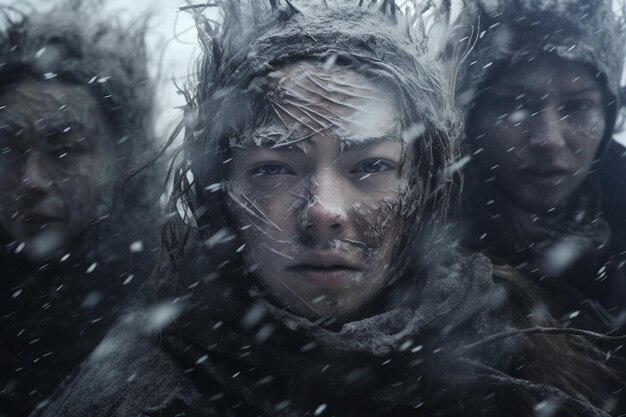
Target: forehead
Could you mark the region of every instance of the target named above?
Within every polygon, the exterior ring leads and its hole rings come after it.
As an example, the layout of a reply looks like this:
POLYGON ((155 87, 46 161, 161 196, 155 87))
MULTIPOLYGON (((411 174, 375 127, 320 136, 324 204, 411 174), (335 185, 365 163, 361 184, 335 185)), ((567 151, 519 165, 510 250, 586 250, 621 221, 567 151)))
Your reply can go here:
POLYGON ((241 142, 242 144, 280 148, 295 144, 313 143, 318 137, 332 137, 347 144, 368 140, 372 138, 398 134, 399 124, 398 107, 392 94, 379 82, 349 68, 343 67, 327 67, 323 63, 311 62, 299 62, 284 67, 268 75, 269 85, 265 103, 271 111, 270 116, 260 125, 251 130, 241 142))
POLYGON ((27 79, 7 86, 0 93, 0 117, 17 117, 21 119, 33 119, 37 120, 54 118, 75 119, 83 120, 93 118, 95 113, 99 112, 98 102, 86 87, 59 80, 43 80, 27 79))
POLYGON ((543 95, 550 92, 559 93, 566 93, 592 90, 602 93, 602 86, 598 72, 594 72, 591 67, 582 63, 565 59, 553 54, 539 54, 515 65, 511 68, 501 71, 493 84, 495 88, 514 89, 543 95))

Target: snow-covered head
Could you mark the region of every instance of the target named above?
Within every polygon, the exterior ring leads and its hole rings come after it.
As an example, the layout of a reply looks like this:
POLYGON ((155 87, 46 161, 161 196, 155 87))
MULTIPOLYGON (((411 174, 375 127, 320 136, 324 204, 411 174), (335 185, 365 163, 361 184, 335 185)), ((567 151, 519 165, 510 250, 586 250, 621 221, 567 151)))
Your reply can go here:
POLYGON ((201 20, 200 36, 205 54, 198 69, 199 79, 188 111, 184 162, 178 174, 172 208, 180 201, 187 205, 213 255, 223 252, 226 259, 236 257, 280 299, 304 315, 351 315, 406 269, 409 257, 414 265, 426 263, 427 252, 416 253, 431 243, 433 228, 444 223, 454 183, 445 170, 455 155, 458 121, 449 86, 439 58, 428 53, 424 40, 416 34, 392 2, 367 6, 355 1, 335 1, 251 2, 251 9, 235 1, 224 1, 224 22, 219 31, 201 20))
POLYGON ((134 217, 135 208, 145 204, 151 185, 140 179, 129 183, 130 204, 121 203, 120 192, 124 180, 145 161, 146 156, 154 147, 152 128, 152 87, 147 74, 147 64, 143 38, 145 26, 127 27, 118 22, 97 18, 98 8, 73 2, 63 4, 49 13, 31 12, 21 14, 10 8, 0 10, 4 17, 4 27, 0 33, 0 147, 0 169, 3 173, 1 223, 11 239, 28 244, 26 250, 35 257, 50 256, 58 250, 77 252, 77 246, 100 244, 102 237, 96 225, 103 222, 110 226, 110 220, 120 221, 119 213, 130 224, 138 219, 134 217))
POLYGON ((466 25, 465 36, 473 32, 479 37, 461 38, 460 44, 476 43, 460 73, 458 81, 459 103, 463 108, 469 107, 478 90, 499 69, 530 60, 539 53, 552 53, 564 59, 591 66, 601 73, 612 101, 613 119, 621 101, 620 84, 626 52, 625 43, 626 24, 621 16, 612 9, 613 0, 480 0, 466 2, 459 24, 466 25))
POLYGON ((474 45, 461 71, 457 86, 457 99, 465 114, 467 147, 486 178, 490 178, 500 192, 528 210, 545 211, 562 206, 580 187, 613 133, 621 100, 620 82, 624 58, 624 21, 611 10, 611 0, 503 0, 468 2, 461 24, 464 29, 455 47, 463 49, 469 45, 474 45))

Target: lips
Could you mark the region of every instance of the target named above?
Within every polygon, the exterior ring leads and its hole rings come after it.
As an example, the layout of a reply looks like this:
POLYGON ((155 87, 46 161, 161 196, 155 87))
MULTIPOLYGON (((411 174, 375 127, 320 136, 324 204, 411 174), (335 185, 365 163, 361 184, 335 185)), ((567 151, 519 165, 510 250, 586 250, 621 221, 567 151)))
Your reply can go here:
POLYGON ((519 172, 528 177, 533 181, 548 185, 557 185, 567 177, 572 175, 570 170, 564 168, 558 167, 521 167, 519 172))
POLYGON ((32 212, 28 213, 23 213, 23 221, 26 223, 36 223, 57 222, 64 220, 61 216, 56 216, 48 214, 36 212, 32 212))
POLYGON ((316 252, 314 253, 308 253, 298 257, 293 265, 286 267, 289 271, 293 272, 305 281, 323 286, 337 286, 349 284, 362 274, 362 267, 343 254, 316 252))
POLYGON ((35 233, 54 224, 58 224, 62 223, 65 219, 60 216, 55 216, 47 214, 36 212, 30 212, 22 214, 21 221, 22 225, 28 233, 35 233))

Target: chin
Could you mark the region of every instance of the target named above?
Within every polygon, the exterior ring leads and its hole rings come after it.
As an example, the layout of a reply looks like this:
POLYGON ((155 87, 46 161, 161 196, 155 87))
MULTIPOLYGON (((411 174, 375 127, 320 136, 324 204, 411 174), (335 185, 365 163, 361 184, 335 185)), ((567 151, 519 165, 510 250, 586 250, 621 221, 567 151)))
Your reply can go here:
POLYGON ((312 306, 313 311, 306 309, 307 311, 299 310, 297 313, 310 320, 315 321, 321 319, 328 319, 336 323, 344 323, 352 320, 358 314, 359 309, 351 305, 351 303, 335 299, 328 299, 318 302, 317 305, 312 306))
POLYGON ((511 195, 512 202, 521 206, 525 211, 532 212, 547 212, 558 207, 566 201, 570 194, 566 192, 554 190, 538 190, 533 188, 529 190, 521 190, 522 192, 515 195, 511 195))
POLYGON ((518 200, 520 204, 524 207, 526 211, 542 213, 540 212, 549 212, 554 209, 560 206, 565 200, 565 198, 552 198, 548 199, 542 198, 534 198, 532 199, 524 199, 518 200))

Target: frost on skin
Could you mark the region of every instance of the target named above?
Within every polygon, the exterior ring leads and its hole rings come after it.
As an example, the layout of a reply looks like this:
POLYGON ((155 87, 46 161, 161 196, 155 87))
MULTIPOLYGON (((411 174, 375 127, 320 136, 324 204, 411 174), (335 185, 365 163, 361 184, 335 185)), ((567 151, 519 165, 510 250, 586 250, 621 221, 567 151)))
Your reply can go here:
POLYGON ((55 80, 37 81, 30 79, 11 86, 0 97, 2 108, 0 112, 0 171, 5 180, 1 182, 0 193, 3 198, 0 207, 0 224, 18 241, 26 243, 25 252, 35 259, 41 259, 54 253, 57 249, 82 239, 90 223, 109 212, 112 204, 115 162, 110 130, 102 115, 95 98, 83 87, 55 80))
POLYGON ((280 302, 289 305, 306 317, 348 317, 379 292, 388 281, 396 235, 402 226, 401 217, 402 195, 406 195, 405 165, 405 147, 396 116, 398 112, 394 99, 374 82, 351 70, 303 62, 285 67, 267 76, 270 84, 266 97, 274 115, 269 123, 234 140, 233 167, 227 186, 230 203, 242 226, 250 226, 243 231, 247 263, 256 266, 255 272, 280 302), (339 269, 335 277, 319 277, 305 268, 313 256, 330 253, 342 255, 343 261, 334 260, 326 267, 342 262, 349 267, 339 269))

